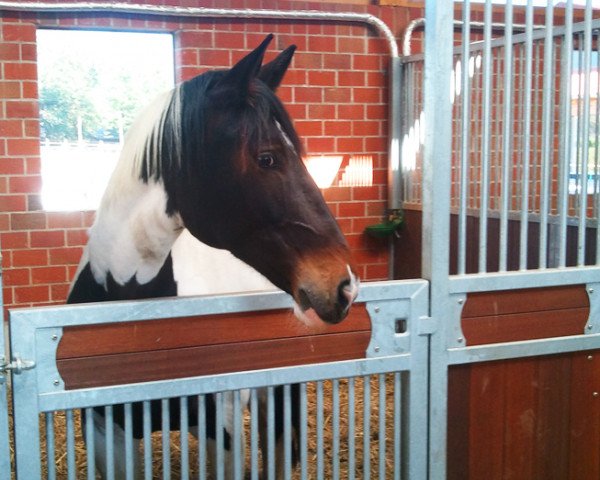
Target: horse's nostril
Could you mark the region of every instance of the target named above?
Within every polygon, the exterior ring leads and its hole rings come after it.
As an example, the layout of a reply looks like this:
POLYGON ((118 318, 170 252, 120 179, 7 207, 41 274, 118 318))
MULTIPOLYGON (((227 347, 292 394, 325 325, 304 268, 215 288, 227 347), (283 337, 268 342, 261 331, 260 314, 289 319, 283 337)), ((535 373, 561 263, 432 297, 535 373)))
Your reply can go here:
POLYGON ((339 284, 338 289, 338 302, 342 309, 346 309, 350 305, 353 300, 353 293, 350 280, 344 280, 339 284))

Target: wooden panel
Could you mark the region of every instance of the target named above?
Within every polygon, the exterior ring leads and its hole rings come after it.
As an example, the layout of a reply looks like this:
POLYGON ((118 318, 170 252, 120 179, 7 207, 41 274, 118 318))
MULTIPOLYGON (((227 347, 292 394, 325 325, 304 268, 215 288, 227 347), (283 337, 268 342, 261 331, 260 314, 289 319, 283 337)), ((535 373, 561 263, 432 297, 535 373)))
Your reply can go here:
POLYGON ((91 357, 62 359, 57 362, 59 372, 65 383, 66 389, 72 389, 176 378, 295 365, 363 358, 370 339, 370 331, 362 331, 299 337, 293 338, 204 346, 147 352, 126 353, 91 357))
POLYGON ((600 477, 600 395, 594 394, 600 392, 600 351, 593 351, 450 367, 449 381, 448 478, 454 480, 506 479, 583 480, 600 477))
POLYGON ((468 346, 504 342, 545 338, 583 334, 589 315, 589 301, 584 285, 573 286, 515 290, 495 292, 472 293, 468 295, 462 314, 462 328, 468 346))
POLYGON ((313 335, 319 333, 326 334, 370 330, 370 320, 364 304, 355 304, 346 320, 336 325, 324 325, 318 332, 307 327, 296 318, 290 310, 283 310, 235 314, 202 316, 117 324, 82 326, 65 328, 57 352, 57 359, 76 358, 110 354, 154 351, 197 346, 222 344, 313 335))

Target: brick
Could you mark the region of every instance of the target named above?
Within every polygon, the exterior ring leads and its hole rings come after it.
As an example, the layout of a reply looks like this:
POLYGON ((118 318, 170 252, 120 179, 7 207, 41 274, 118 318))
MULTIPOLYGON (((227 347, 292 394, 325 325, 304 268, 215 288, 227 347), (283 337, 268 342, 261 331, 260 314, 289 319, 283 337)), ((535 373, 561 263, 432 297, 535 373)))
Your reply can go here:
POLYGON ((348 53, 350 52, 355 53, 359 53, 361 54, 366 52, 366 39, 363 37, 338 37, 338 48, 341 52, 348 53))
POLYGON ((23 175, 25 172, 25 161, 21 158, 5 158, 0 159, 0 175, 23 175))
POLYGON ((37 119, 39 115, 38 114, 38 107, 36 102, 30 101, 18 101, 6 101, 6 114, 7 118, 20 118, 37 119))
POLYGON ((295 89, 294 98, 295 103, 321 103, 323 100, 323 90, 318 87, 300 87, 295 89))
POLYGON ((352 202, 348 203, 343 203, 339 205, 339 216, 348 218, 349 217, 361 217, 365 215, 365 204, 362 202, 352 202))
POLYGON ((307 70, 290 69, 292 70, 288 70, 283 81, 284 84, 290 86, 299 85, 303 85, 307 84, 307 70))
POLYGON ((53 301, 61 303, 65 303, 66 302, 70 286, 70 283, 64 283, 60 284, 54 284, 50 285, 51 299, 53 301))
POLYGON ((354 102, 361 103, 381 103, 382 101, 381 95, 382 91, 378 88, 371 88, 366 87, 362 88, 353 88, 353 98, 354 102))
POLYGON ((81 246, 87 244, 88 240, 88 229, 76 229, 72 230, 66 230, 66 242, 67 246, 81 246))
POLYGON ((39 286, 16 287, 14 290, 15 302, 20 303, 27 303, 38 304, 43 302, 47 302, 50 300, 49 291, 49 287, 46 285, 37 285, 39 286))
POLYGON ((203 31, 185 30, 176 34, 176 41, 180 48, 194 48, 198 49, 215 48, 214 39, 212 31, 203 31))
POLYGON ((17 81, 0 81, 0 98, 5 99, 16 99, 21 98, 21 83, 17 81))
POLYGON ((46 228, 46 214, 42 212, 30 212, 26 213, 10 213, 10 229, 15 231, 24 230, 41 230, 46 228))
POLYGON ((315 53, 303 53, 294 57, 294 67, 302 69, 312 69, 319 70, 323 69, 324 64, 323 61, 323 55, 315 53))
POLYGON ((66 247, 64 248, 54 248, 49 250, 50 264, 53 265, 75 265, 79 263, 83 249, 78 247, 72 247, 68 248, 66 247))
POLYGON ((10 212, 27 211, 27 205, 26 196, 22 195, 0 195, 0 211, 6 212, 10 212))
POLYGON ((322 68, 336 70, 350 70, 352 65, 351 64, 351 55, 333 54, 324 54, 323 57, 322 68))
POLYGON ((379 186, 373 186, 369 187, 354 188, 352 191, 352 199, 356 201, 363 201, 376 200, 380 199, 379 186))
POLYGON ((32 284, 40 284, 61 283, 66 281, 66 276, 67 270, 65 266, 56 266, 50 267, 31 268, 31 280, 32 284))
POLYGON ((44 230, 40 231, 30 231, 30 243, 31 247, 63 247, 65 244, 65 235, 64 230, 44 230))
POLYGON ((315 119, 321 119, 325 120, 332 119, 336 119, 336 109, 334 105, 321 104, 323 105, 308 105, 308 118, 315 119))
POLYGON ((339 88, 326 88, 324 91, 324 98, 325 102, 330 103, 350 103, 352 96, 352 88, 342 87, 343 88, 337 87, 339 88))
POLYGON ((28 62, 37 62, 37 50, 36 45, 31 43, 21 44, 21 60, 28 62))
POLYGON ((34 62, 28 63, 14 63, 4 62, 4 78, 8 80, 35 80, 37 77, 37 66, 34 62))
POLYGON ((381 70, 381 63, 382 65, 381 57, 376 55, 357 55, 352 55, 352 68, 356 70, 381 70))
POLYGON ((370 87, 375 87, 387 89, 388 83, 387 76, 379 72, 367 72, 367 80, 366 84, 370 87))
POLYGON ((215 47, 220 48, 234 49, 238 49, 242 50, 246 49, 245 42, 245 36, 243 33, 233 32, 220 32, 216 38, 215 47))
POLYGON ((198 64, 199 62, 198 49, 192 48, 182 49, 176 50, 176 62, 178 66, 190 65, 193 66, 198 64))
POLYGON ((9 178, 9 191, 12 193, 39 193, 41 190, 41 185, 42 183, 41 176, 35 175, 23 175, 21 176, 13 176, 9 178))
POLYGON ((9 286, 13 286, 30 285, 30 268, 12 268, 4 270, 3 275, 3 279, 4 285, 9 286))
POLYGON ((319 136, 323 135, 323 127, 321 121, 312 121, 300 121, 296 122, 295 126, 300 136, 319 136))
POLYGON ((3 232, 0 236, 0 242, 3 250, 29 248, 28 236, 27 232, 3 232))
POLYGON ((364 119, 364 113, 365 109, 363 105, 339 105, 337 110, 339 119, 349 119, 360 120, 364 119))
POLYGON ((389 275, 388 268, 387 264, 377 264, 375 265, 367 265, 365 275, 363 280, 371 280, 369 281, 378 280, 387 280, 389 275))
POLYGON ((330 136, 347 136, 351 134, 353 122, 344 120, 340 121, 334 120, 336 121, 324 121, 324 134, 330 136))
POLYGON ((43 210, 42 199, 41 195, 39 194, 28 194, 27 197, 27 211, 39 211, 43 210))
POLYGON ((356 136, 374 136, 381 135, 380 122, 376 121, 353 121, 352 124, 352 134, 356 136))
MULTIPOLYGON (((39 96, 38 93, 38 86, 37 82, 31 81, 22 81, 22 99, 28 99, 37 100, 39 96)), ((37 118, 35 119, 40 121, 37 118)))
POLYGON ((308 83, 313 86, 334 86, 336 83, 336 73, 332 71, 308 71, 308 83))
MULTIPOLYGON (((24 122, 20 120, 0 120, 0 136, 7 138, 14 137, 23 137, 23 126, 24 122)), ((0 92, 2 87, 0 82, 0 92)))
POLYGON ((48 229, 73 228, 81 228, 83 225, 81 212, 48 212, 48 229))
POLYGON ((338 85, 343 86, 353 86, 353 87, 365 85, 366 74, 362 71, 352 71, 350 72, 338 72, 338 85))
POLYGON ((29 139, 22 138, 18 139, 7 139, 7 154, 14 156, 32 156, 40 154, 40 144, 39 139, 29 139))
POLYGON ((14 250, 12 253, 12 262, 13 266, 17 267, 32 266, 43 266, 48 264, 48 249, 27 249, 25 250, 14 250))
POLYGON ((318 35, 308 36, 308 50, 311 52, 336 52, 336 41, 335 37, 318 35))
POLYGON ((2 37, 3 41, 8 42, 26 42, 35 43, 36 39, 36 30, 35 25, 31 24, 18 24, 4 23, 2 26, 2 37))
POLYGON ((229 51, 225 50, 203 50, 205 49, 199 51, 199 64, 202 66, 207 66, 211 68, 218 67, 222 68, 231 66, 231 55, 229 51))
POLYGON ((0 61, 16 61, 20 60, 20 45, 17 43, 12 43, 0 43, 0 61))
POLYGON ((319 137, 315 138, 310 138, 306 139, 307 150, 309 154, 323 153, 323 154, 335 152, 334 145, 335 147, 335 139, 331 137, 319 137))
POLYGON ((330 188, 324 191, 324 197, 327 202, 335 202, 350 201, 352 197, 352 189, 348 187, 337 187, 333 188, 330 188))
POLYGON ((41 175, 41 160, 39 156, 31 157, 26 159, 25 164, 25 173, 29 175, 41 175))

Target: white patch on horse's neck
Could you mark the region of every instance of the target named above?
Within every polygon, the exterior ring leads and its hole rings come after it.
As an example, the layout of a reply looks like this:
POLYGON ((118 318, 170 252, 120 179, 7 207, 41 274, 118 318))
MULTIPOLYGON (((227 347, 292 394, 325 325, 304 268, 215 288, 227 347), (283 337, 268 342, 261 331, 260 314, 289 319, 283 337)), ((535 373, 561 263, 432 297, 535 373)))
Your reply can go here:
POLYGON ((153 182, 148 185, 138 180, 118 199, 113 197, 110 202, 98 211, 95 223, 91 228, 87 254, 94 277, 98 283, 105 285, 107 273, 110 272, 117 283, 123 285, 133 277, 141 284, 147 283, 158 274, 173 244, 182 230, 182 222, 178 215, 169 217, 166 213, 167 196, 162 184, 153 182))
MULTIPOLYGON (((133 277, 141 284, 146 283, 154 278, 162 266, 172 246, 182 229, 182 222, 178 215, 169 217, 166 213, 167 195, 161 182, 150 180, 146 184, 139 178, 145 153, 149 153, 149 137, 159 146, 171 102, 176 103, 171 110, 169 121, 177 122, 179 93, 177 89, 160 96, 143 111, 129 130, 118 162, 103 197, 90 233, 90 237, 84 258, 88 258, 95 280, 105 286, 108 271, 119 284, 124 284, 133 277)), ((154 162, 154 167, 159 169, 159 152, 155 152, 157 158, 145 158, 149 162, 154 162)), ((178 127, 175 123, 175 133, 178 127)))

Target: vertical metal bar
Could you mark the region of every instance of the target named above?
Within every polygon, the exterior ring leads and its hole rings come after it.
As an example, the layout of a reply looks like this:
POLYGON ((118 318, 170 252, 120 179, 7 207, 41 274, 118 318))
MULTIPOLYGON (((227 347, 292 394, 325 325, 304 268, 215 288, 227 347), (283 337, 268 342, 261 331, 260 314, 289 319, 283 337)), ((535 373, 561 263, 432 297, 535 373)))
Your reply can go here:
POLYGON ((355 378, 351 376, 348 380, 348 435, 347 439, 348 443, 348 476, 349 480, 355 480, 355 378))
POLYGON ((288 384, 283 386, 283 399, 284 403, 283 416, 283 426, 284 454, 284 478, 291 478, 292 468, 292 437, 291 433, 292 429, 291 422, 291 386, 288 384))
POLYGON ((215 468, 217 480, 224 480, 225 476, 224 465, 224 417, 223 406, 224 396, 222 392, 214 394, 216 412, 215 416, 216 448, 216 459, 212 460, 216 462, 216 468, 215 468))
POLYGON ((513 62, 512 34, 513 10, 512 0, 508 0, 505 7, 504 66, 504 98, 503 121, 503 154, 501 180, 500 236, 499 261, 499 272, 507 271, 508 242, 508 215, 510 204, 510 197, 512 178, 512 134, 513 126, 512 111, 513 87, 512 82, 513 76, 512 72, 513 62))
POLYGON ((300 386, 300 458, 300 465, 301 479, 306 480, 308 475, 307 468, 307 459, 308 455, 307 442, 307 403, 308 405, 307 396, 307 387, 306 383, 301 383, 300 386))
MULTIPOLYGON (((595 263, 596 265, 600 264, 600 99, 597 98, 596 103, 596 115, 595 156, 595 183, 597 187, 595 192, 596 218, 596 256, 595 263)), ((598 60, 600 71, 600 30, 595 30, 597 50, 596 51, 596 57, 598 60)), ((596 91, 600 98, 600 72, 597 76, 597 82, 596 91)))
POLYGON ((180 397, 180 451, 181 449, 180 460, 181 480, 187 480, 189 477, 189 416, 188 397, 180 397))
POLYGON ((267 389, 267 460, 267 476, 268 480, 275 480, 275 472, 276 474, 275 465, 275 419, 274 396, 274 388, 270 385, 267 389))
POLYGON ((109 405, 105 407, 105 428, 106 436, 105 440, 106 442, 105 446, 107 467, 107 480, 114 480, 115 476, 114 467, 115 460, 114 453, 114 434, 113 411, 113 407, 109 405))
POLYGON ((532 89, 532 70, 533 44, 532 40, 533 26, 533 7, 532 0, 528 0, 526 8, 525 53, 524 79, 523 126, 523 144, 521 161, 522 163, 520 221, 520 238, 519 261, 519 269, 523 270, 527 268, 528 235, 529 219, 529 187, 530 151, 532 89))
POLYGON ((73 411, 70 409, 65 411, 66 423, 66 445, 67 453, 66 451, 67 459, 67 476, 68 480, 75 480, 77 475, 76 468, 76 464, 75 457, 76 459, 75 448, 75 435, 74 430, 73 411))
POLYGON ((242 454, 243 450, 242 443, 242 418, 241 414, 242 410, 241 405, 241 394, 239 390, 232 391, 233 399, 233 458, 234 480, 242 480, 243 473, 242 468, 242 454))
POLYGON ((379 462, 379 480, 385 480, 386 476, 386 387, 385 374, 379 374, 378 377, 378 396, 379 403, 378 406, 378 421, 379 436, 378 440, 379 462))
POLYGON ((458 227, 458 274, 464 274, 466 271, 466 229, 467 209, 469 178, 469 148, 471 140, 470 133, 471 122, 470 121, 470 101, 471 89, 469 73, 470 67, 470 55, 469 51, 470 37, 470 1, 466 0, 463 4, 463 8, 462 17, 463 21, 462 32, 462 43, 461 60, 462 64, 461 79, 462 104, 461 121, 461 132, 460 197, 458 227))
POLYGON ((550 187, 550 183, 552 152, 552 125, 551 116, 553 108, 552 103, 552 95, 554 95, 554 89, 552 85, 554 81, 553 68, 553 4, 552 0, 548 0, 546 8, 545 36, 544 47, 544 84, 543 91, 542 154, 541 192, 540 213, 539 265, 539 269, 545 269, 547 265, 548 233, 548 226, 550 187))
POLYGON ((56 456, 55 451, 55 444, 54 421, 54 412, 48 412, 45 414, 46 442, 46 456, 47 460, 48 480, 56 480, 56 467, 55 460, 56 456))
POLYGON ((161 399, 161 419, 162 441, 162 455, 163 477, 164 480, 169 480, 171 471, 170 452, 170 408, 169 399, 161 399))
POLYGON ((394 372, 394 400, 393 398, 394 405, 394 458, 394 480, 400 480, 401 476, 401 468, 402 460, 401 456, 402 448, 402 413, 401 396, 402 392, 401 387, 401 372, 394 372))
POLYGON ((340 475, 340 405, 339 384, 339 380, 335 379, 332 382, 332 461, 333 479, 339 479, 340 475))
POLYGON ((93 420, 94 412, 93 408, 85 408, 85 417, 81 419, 85 422, 85 437, 86 449, 87 471, 87 480, 95 480, 96 476, 95 471, 95 442, 94 438, 95 434, 95 425, 93 420))
POLYGON ((487 241, 488 219, 489 197, 489 175, 490 153, 490 145, 491 129, 490 125, 491 117, 491 87, 492 65, 491 36, 492 11, 491 0, 486 0, 484 11, 484 36, 483 59, 483 107, 482 114, 483 118, 482 135, 480 185, 481 195, 480 204, 479 233, 479 262, 478 269, 481 274, 487 270, 487 241))
POLYGON ((558 227, 558 267, 566 267, 567 241, 567 222, 569 211, 569 176, 571 161, 572 146, 571 127, 571 85, 573 42, 573 0, 568 0, 565 9, 565 32, 563 40, 561 62, 561 91, 560 122, 561 134, 559 138, 559 156, 558 227))
POLYGON ((585 263, 586 239, 586 224, 588 201, 588 171, 589 149, 590 102, 590 88, 591 54, 592 36, 591 32, 592 10, 592 2, 589 0, 586 3, 584 26, 584 44, 583 73, 580 68, 580 75, 583 74, 583 113, 581 150, 582 166, 582 176, 581 201, 579 214, 578 237, 578 254, 577 265, 582 267, 585 263))
POLYGON ((370 401, 370 376, 363 376, 363 480, 370 480, 370 418, 371 414, 370 401))
POLYGON ((323 410, 324 406, 323 397, 323 382, 319 380, 316 384, 316 444, 317 472, 317 480, 324 480, 324 443, 323 439, 324 431, 324 414, 323 410))
POLYGON ((258 407, 257 390, 253 388, 250 392, 250 468, 251 480, 258 480, 259 476, 258 451, 259 447, 258 412, 258 407))
POLYGON ((198 466, 199 474, 198 476, 199 480, 206 480, 207 474, 207 458, 206 460, 207 442, 206 417, 206 400, 205 395, 198 395, 198 408, 197 414, 198 420, 198 466))
POLYGON ((129 480, 134 480, 134 463, 133 444, 132 421, 132 410, 131 403, 125 403, 124 406, 125 424, 124 422, 125 431, 124 429, 125 439, 125 455, 126 477, 129 480))
POLYGON ((152 432, 151 421, 151 406, 150 401, 145 401, 142 403, 143 419, 143 432, 144 454, 144 480, 152 480, 152 440, 151 436, 152 432))

